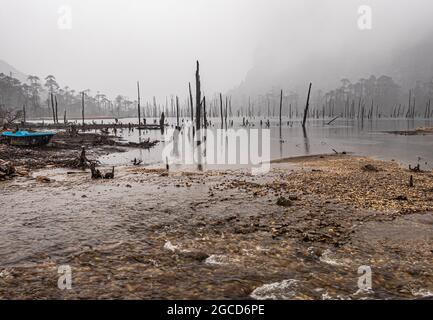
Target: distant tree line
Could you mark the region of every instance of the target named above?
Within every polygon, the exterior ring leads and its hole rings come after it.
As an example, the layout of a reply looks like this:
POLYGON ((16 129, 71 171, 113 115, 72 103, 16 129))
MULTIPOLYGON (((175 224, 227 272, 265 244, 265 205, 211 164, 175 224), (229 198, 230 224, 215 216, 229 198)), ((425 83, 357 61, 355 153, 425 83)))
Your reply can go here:
POLYGON ((324 94, 321 100, 323 113, 328 117, 337 116, 348 118, 379 118, 383 117, 406 118, 424 117, 429 118, 433 116, 433 111, 430 106, 433 95, 433 79, 425 83, 418 81, 415 87, 410 89, 406 92, 390 77, 384 75, 378 78, 372 75, 367 79, 361 79, 354 83, 347 79, 341 79, 341 86, 324 94))
POLYGON ((348 118, 357 118, 364 117, 368 118, 390 116, 390 112, 399 104, 402 94, 399 87, 390 76, 382 76, 378 78, 372 75, 367 79, 361 79, 353 84, 349 79, 342 79, 340 87, 325 93, 322 99, 322 107, 326 116, 330 117, 338 115, 348 118))
MULTIPOLYGON (((337 117, 353 119, 368 119, 388 117, 397 118, 433 118, 433 108, 431 104, 433 97, 433 79, 427 82, 418 81, 414 87, 404 91, 391 77, 384 75, 377 77, 373 75, 366 79, 362 78, 355 82, 345 78, 341 80, 340 86, 325 93, 321 90, 315 90, 308 113, 309 118, 332 118, 337 117)), ((267 118, 279 116, 280 88, 273 88, 268 93, 254 97, 247 97, 243 96, 235 101, 240 116, 253 117, 257 116, 267 118)), ((282 116, 290 118, 298 118, 303 115, 306 96, 298 93, 289 91, 282 96, 282 116)))
MULTIPOLYGON (((324 93, 316 89, 309 111, 309 117, 315 118, 338 117, 356 119, 390 117, 400 118, 433 117, 433 109, 430 104, 433 97, 433 79, 427 82, 418 81, 414 87, 407 91, 402 89, 391 77, 385 75, 377 77, 373 75, 366 79, 360 79, 356 82, 352 82, 348 79, 342 79, 339 87, 324 93)), ((85 97, 86 116, 102 116, 121 117, 136 116, 137 100, 131 100, 124 96, 118 95, 112 100, 99 91, 92 95, 89 89, 78 92, 66 86, 62 89, 53 75, 49 75, 42 79, 32 75, 28 76, 27 82, 23 83, 13 77, 0 73, 0 108, 3 112, 20 111, 29 118, 34 117, 40 117, 53 118, 54 113, 61 119, 65 112, 68 117, 79 117, 81 113, 83 93, 85 97), (54 100, 56 105, 54 110, 54 100)), ((229 117, 235 116, 248 117, 275 117, 279 115, 280 88, 274 88, 268 93, 254 97, 244 97, 232 106, 232 97, 225 97, 225 101, 221 101, 218 95, 211 99, 208 113, 210 117, 220 116, 223 102, 225 110, 229 117)), ((283 109, 281 114, 285 117, 294 118, 302 117, 305 96, 298 93, 289 91, 282 96, 283 109)), ((172 95, 170 102, 166 97, 165 106, 157 104, 156 100, 143 104, 142 117, 159 117, 162 112, 167 116, 176 116, 174 99, 172 95)), ((190 115, 190 99, 186 98, 183 102, 179 113, 182 117, 190 115)))
POLYGON ((17 79, 7 75, 0 73, 0 107, 3 110, 21 110, 26 109, 27 117, 53 117, 51 95, 56 100, 58 107, 58 113, 62 115, 66 112, 68 116, 75 117, 80 115, 83 91, 85 95, 85 102, 86 114, 91 115, 120 117, 132 114, 135 102, 123 96, 119 95, 113 100, 108 99, 105 94, 98 92, 94 95, 91 94, 89 89, 79 92, 72 89, 67 86, 61 88, 56 79, 53 75, 47 75, 42 81, 39 77, 31 75, 27 77, 27 83, 23 83, 17 79))

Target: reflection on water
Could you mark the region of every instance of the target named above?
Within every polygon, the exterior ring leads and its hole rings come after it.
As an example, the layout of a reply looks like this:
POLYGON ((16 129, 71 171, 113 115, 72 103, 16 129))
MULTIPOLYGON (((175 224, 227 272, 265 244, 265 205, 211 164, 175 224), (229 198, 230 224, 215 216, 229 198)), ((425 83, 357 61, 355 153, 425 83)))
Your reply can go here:
MULTIPOLYGON (((330 125, 325 124, 329 121, 317 120, 310 120, 306 129, 302 129, 299 121, 283 121, 283 125, 279 128, 278 119, 270 122, 271 137, 270 142, 271 159, 277 159, 289 157, 324 153, 345 152, 374 157, 386 160, 396 160, 406 164, 420 163, 425 168, 433 168, 433 140, 431 136, 425 135, 414 136, 396 135, 387 133, 387 131, 409 130, 414 128, 432 126, 433 120, 411 120, 385 119, 362 121, 340 119, 335 121, 330 125)), ((135 158, 142 160, 145 165, 163 164, 162 152, 165 145, 164 138, 160 131, 143 131, 122 129, 116 133, 127 141, 137 142, 147 138, 159 140, 162 142, 151 150, 132 149, 125 153, 104 156, 100 159, 103 164, 110 165, 121 165, 128 164, 135 158)), ((260 129, 260 119, 253 119, 249 121, 250 125, 247 129, 249 135, 249 129, 260 129)), ((218 119, 211 119, 212 124, 208 129, 216 132, 219 127, 218 119)), ((242 119, 235 119, 233 129, 242 128, 242 119)), ((190 128, 186 127, 178 135, 190 135, 190 128)), ((168 123, 174 126, 176 119, 169 118, 168 123)), ((136 119, 125 119, 121 122, 134 122, 136 119)), ((179 149, 173 151, 178 154, 179 149)))
MULTIPOLYGON (((414 164, 419 163, 425 168, 433 168, 433 141, 432 136, 425 135, 411 136, 397 135, 386 133, 388 131, 409 130, 421 127, 433 126, 433 119, 377 119, 360 121, 347 119, 338 119, 327 125, 330 119, 320 120, 309 120, 306 129, 302 130, 301 120, 283 119, 281 128, 279 124, 279 119, 270 119, 271 138, 270 143, 270 159, 279 159, 289 157, 323 153, 346 152, 358 155, 372 156, 384 160, 396 160, 405 164, 414 164)), ((134 158, 141 161, 146 165, 158 165, 165 164, 165 159, 162 159, 162 153, 165 146, 164 135, 158 130, 149 131, 134 129, 118 129, 109 133, 122 137, 126 141, 139 142, 149 138, 162 141, 157 146, 150 150, 132 149, 124 153, 120 153, 103 156, 99 160, 105 165, 129 165, 134 158)), ((266 124, 269 119, 253 118, 248 120, 249 125, 246 129, 257 129, 267 128, 266 124)), ((175 139, 181 140, 183 135, 191 135, 190 119, 181 123, 186 125, 175 139)), ((211 118, 208 129, 216 132, 220 128, 221 120, 217 118, 211 118)), ((242 118, 233 118, 233 129, 242 128, 242 118)), ((114 123, 114 119, 95 120, 89 119, 87 123, 114 123)), ((137 119, 133 118, 120 119, 120 123, 137 123, 137 119)), ((176 124, 176 118, 166 118, 168 123, 173 129, 176 124)), ((147 123, 154 123, 160 120, 148 118, 147 123)), ((179 150, 175 149, 174 153, 179 154, 179 150)), ((201 152, 206 153, 206 147, 201 152)))

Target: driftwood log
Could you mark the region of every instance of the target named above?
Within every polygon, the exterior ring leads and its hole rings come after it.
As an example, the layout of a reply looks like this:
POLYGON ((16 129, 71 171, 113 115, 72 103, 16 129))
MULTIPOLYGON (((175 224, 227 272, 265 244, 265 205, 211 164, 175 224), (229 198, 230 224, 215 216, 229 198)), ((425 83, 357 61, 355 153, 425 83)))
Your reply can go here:
POLYGON ((414 167, 413 168, 410 164, 409 166, 409 170, 413 172, 421 172, 420 165, 421 164, 418 164, 414 167))
POLYGON ((92 164, 96 164, 95 165, 99 163, 97 160, 89 160, 86 155, 86 151, 84 147, 82 147, 80 154, 77 158, 73 159, 69 164, 69 167, 74 168, 78 168, 84 170, 88 168, 91 168, 92 164))
MULTIPOLYGON (((156 145, 159 141, 151 141, 149 137, 147 140, 137 143, 133 142, 129 142, 125 145, 131 147, 143 148, 147 149, 151 148, 156 145)), ((121 145, 120 143, 119 145, 121 145)))
POLYGON ((114 170, 115 168, 113 166, 111 171, 104 174, 102 174, 100 170, 96 168, 96 163, 94 162, 93 161, 90 165, 91 174, 91 178, 96 180, 97 179, 114 179, 114 170))
POLYGON ((135 166, 138 166, 142 164, 143 161, 141 160, 137 160, 137 158, 133 158, 135 159, 130 162, 135 166))
POLYGON ((16 176, 16 170, 15 168, 10 162, 6 161, 0 159, 0 181, 12 178, 12 177, 16 176))

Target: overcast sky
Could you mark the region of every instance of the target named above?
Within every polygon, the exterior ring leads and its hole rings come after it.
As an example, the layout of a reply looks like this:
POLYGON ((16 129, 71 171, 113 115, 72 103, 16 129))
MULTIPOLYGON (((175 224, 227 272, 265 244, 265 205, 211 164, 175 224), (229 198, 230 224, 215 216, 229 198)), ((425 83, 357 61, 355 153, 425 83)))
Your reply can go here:
POLYGON ((202 79, 205 93, 223 92, 241 83, 252 68, 259 66, 265 69, 276 70, 289 67, 305 61, 311 55, 331 56, 346 51, 360 52, 363 56, 381 56, 386 60, 398 46, 406 46, 420 40, 432 31, 433 0, 372 0, 368 1, 352 0, 85 0, 0 0, 0 58, 27 74, 45 75, 54 74, 62 87, 66 85, 78 90, 90 88, 92 92, 101 91, 112 97, 118 93, 135 98, 135 82, 140 79, 143 99, 148 99, 154 95, 161 98, 171 94, 186 95, 188 81, 194 82, 195 60, 200 59, 202 79), (357 22, 359 16, 357 12, 360 5, 370 5, 373 10, 373 28, 369 31, 360 31, 357 22), (61 14, 57 11, 64 5, 70 6, 72 14, 72 30, 59 29, 58 21, 61 14))

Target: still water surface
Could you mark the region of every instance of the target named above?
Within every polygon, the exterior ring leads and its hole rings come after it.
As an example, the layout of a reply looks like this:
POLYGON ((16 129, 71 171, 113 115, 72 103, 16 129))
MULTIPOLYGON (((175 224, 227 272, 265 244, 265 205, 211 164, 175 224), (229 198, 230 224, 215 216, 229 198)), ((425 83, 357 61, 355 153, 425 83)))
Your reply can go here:
MULTIPOLYGON (((433 169, 433 135, 398 135, 389 133, 393 131, 409 130, 421 127, 428 127, 433 126, 433 120, 380 119, 376 120, 366 120, 362 122, 354 120, 338 120, 329 125, 325 124, 329 121, 317 120, 310 120, 307 129, 303 131, 299 120, 283 119, 283 124, 280 129, 278 119, 270 120, 270 156, 272 160, 290 157, 325 153, 344 152, 352 153, 356 155, 369 156, 385 160, 395 160, 405 164, 419 164, 426 169, 433 169)), ((162 152, 167 143, 163 134, 159 131, 141 131, 136 130, 130 131, 125 129, 116 133, 127 141, 137 142, 148 138, 162 141, 155 148, 148 150, 131 149, 130 151, 101 157, 101 162, 106 165, 121 165, 130 164, 132 159, 142 160, 145 165, 163 164, 162 152)), ((247 131, 266 128, 265 123, 261 128, 259 119, 251 119, 247 131)), ((233 129, 242 129, 242 118, 234 121, 233 129)), ((209 129, 216 133, 220 126, 216 119, 209 129)), ((133 122, 137 119, 123 119, 122 123, 133 122)), ((175 125, 175 119, 168 118, 168 124, 175 125)), ((186 134, 188 129, 184 129, 181 134, 186 134)))

